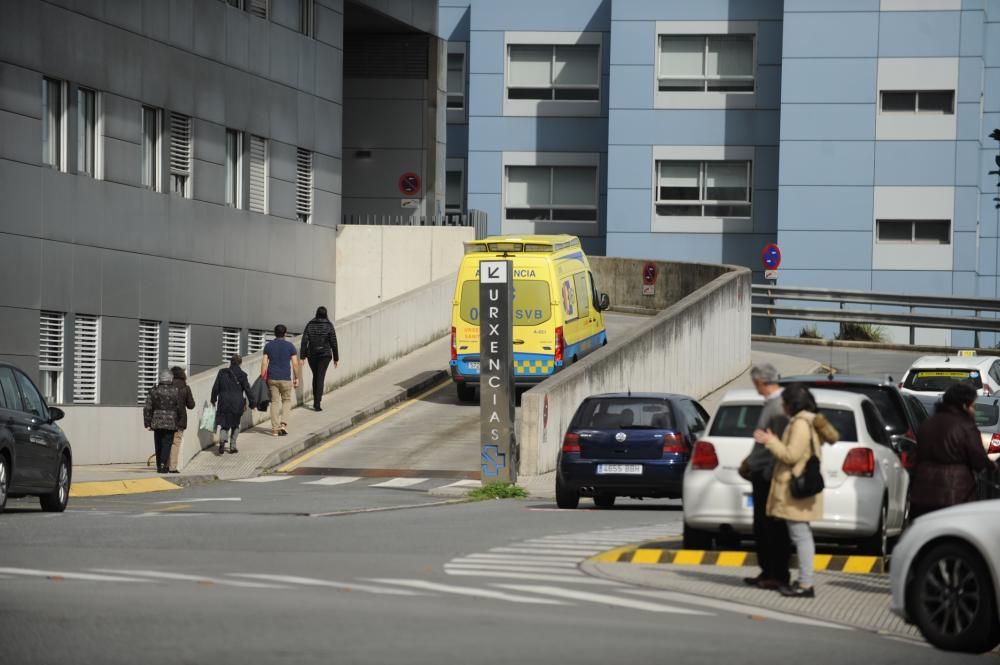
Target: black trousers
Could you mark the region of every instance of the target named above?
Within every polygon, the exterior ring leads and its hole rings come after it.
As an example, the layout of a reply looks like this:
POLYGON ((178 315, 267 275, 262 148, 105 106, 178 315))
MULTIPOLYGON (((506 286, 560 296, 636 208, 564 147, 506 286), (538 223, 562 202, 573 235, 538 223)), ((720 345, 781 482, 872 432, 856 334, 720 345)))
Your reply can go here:
POLYGON ((766 506, 771 484, 770 479, 766 479, 759 472, 751 475, 753 490, 753 511, 754 519, 753 528, 759 564, 761 568, 763 577, 787 584, 790 579, 789 565, 791 553, 791 544, 787 526, 784 520, 770 517, 766 515, 766 506))
POLYGON ((309 365, 312 373, 313 404, 315 409, 320 407, 325 385, 325 377, 328 367, 332 360, 332 356, 314 356, 310 355, 307 359, 309 365))
POLYGON ((154 440, 157 469, 159 470, 168 469, 171 448, 173 444, 174 430, 159 430, 154 430, 154 440))

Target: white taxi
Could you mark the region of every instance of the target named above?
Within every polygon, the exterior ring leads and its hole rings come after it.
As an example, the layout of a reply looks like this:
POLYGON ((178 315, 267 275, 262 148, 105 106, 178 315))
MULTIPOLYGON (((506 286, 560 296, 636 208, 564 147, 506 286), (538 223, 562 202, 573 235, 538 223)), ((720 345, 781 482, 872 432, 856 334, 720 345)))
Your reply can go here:
POLYGON ((992 356, 978 356, 971 352, 965 352, 954 356, 924 356, 915 361, 906 373, 899 385, 901 391, 915 396, 928 406, 932 406, 950 386, 960 382, 968 382, 975 387, 979 394, 988 396, 1000 393, 1000 357, 992 356))

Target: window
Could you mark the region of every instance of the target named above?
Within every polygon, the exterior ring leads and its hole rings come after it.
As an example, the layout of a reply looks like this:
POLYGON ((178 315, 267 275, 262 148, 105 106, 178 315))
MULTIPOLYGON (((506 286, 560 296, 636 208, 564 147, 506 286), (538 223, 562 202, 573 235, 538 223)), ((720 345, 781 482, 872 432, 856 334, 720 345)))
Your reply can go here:
POLYGON ((313 210, 313 187, 312 152, 299 148, 297 152, 296 197, 296 212, 298 220, 310 224, 313 210))
MULTIPOLYGON (((516 325, 537 325, 548 321, 552 315, 552 297, 548 281, 515 279, 513 284, 514 298, 512 305, 512 317, 516 325)), ((468 280, 463 282, 459 303, 459 315, 466 322, 473 325, 479 325, 480 315, 479 284, 478 280, 468 280)))
POLYGON ((98 145, 97 136, 97 93, 93 90, 80 87, 77 91, 77 173, 97 177, 96 164, 97 166, 96 153, 98 145))
POLYGON ((302 34, 310 37, 313 36, 314 14, 314 0, 300 0, 300 31, 302 34))
POLYGON ((659 35, 658 90, 663 91, 728 92, 754 92, 754 36, 750 34, 715 34, 709 35, 659 35))
POLYGON ((14 370, 14 375, 22 396, 23 404, 23 411, 42 419, 48 419, 48 413, 43 399, 29 379, 22 372, 14 370))
POLYGON ((244 9, 244 0, 226 0, 227 4, 233 7, 240 9, 244 9))
POLYGON ((581 272, 574 275, 574 280, 575 292, 577 303, 577 317, 582 318, 590 316, 590 304, 591 290, 588 284, 588 279, 586 273, 581 272))
POLYGON ((242 208, 242 164, 243 132, 226 129, 226 195, 225 200, 227 205, 237 208, 242 208))
POLYGON ((73 383, 73 402, 95 404, 99 403, 99 364, 100 336, 99 317, 90 315, 76 314, 74 324, 74 360, 73 383))
POLYGON ((463 52, 449 52, 447 55, 447 109, 462 110, 465 108, 465 68, 466 54, 463 52))
POLYGON ((222 362, 227 365, 230 361, 230 358, 234 355, 239 354, 241 332, 239 328, 223 328, 222 339, 222 362))
POLYGON ((460 170, 450 170, 446 172, 446 192, 445 211, 451 213, 457 213, 462 211, 463 207, 463 172, 460 170))
POLYGON ((946 245, 951 243, 951 222, 947 220, 883 220, 876 220, 876 226, 877 242, 882 243, 917 243, 946 245))
POLYGON ((170 192, 186 198, 190 197, 191 157, 191 121, 190 117, 170 112, 170 152, 169 156, 170 178, 170 192))
POLYGON ((62 400, 64 360, 65 314, 56 312, 41 311, 40 315, 39 330, 39 367, 43 393, 47 401, 51 403, 56 403, 62 400))
POLYGON ((512 166, 506 166, 506 220, 597 221, 597 205, 598 199, 597 168, 592 166, 512 166))
POLYGON ((160 178, 161 110, 143 105, 142 112, 141 177, 142 187, 156 191, 160 191, 160 178))
POLYGON ((545 45, 511 44, 508 49, 507 97, 512 100, 539 100, 590 101, 599 99, 601 74, 599 45, 545 45))
POLYGON ((0 406, 13 410, 19 411, 23 409, 20 395, 12 369, 5 367, 0 367, 0 406))
POLYGON ((160 335, 160 322, 156 321, 140 320, 138 334, 137 370, 138 374, 137 399, 138 403, 144 403, 149 389, 158 382, 160 335))
POLYGON ((763 407, 759 404, 753 405, 725 405, 720 407, 713 422, 710 436, 748 438, 752 437, 763 407))
POLYGON ((268 211, 267 186, 269 174, 268 161, 268 140, 251 134, 249 145, 249 210, 266 214, 268 211))
POLYGON ((261 330, 252 329, 248 331, 248 354, 256 353, 262 350, 267 341, 274 339, 274 336, 272 332, 261 330))
POLYGON ((949 115, 954 114, 954 90, 929 91, 883 91, 881 93, 881 112, 886 113, 906 113, 939 114, 949 115))
POLYGON ((657 161, 656 213, 661 216, 716 217, 751 217, 751 161, 657 161))
POLYGON ((65 123, 64 82, 43 77, 42 88, 42 158, 43 164, 61 170, 65 170, 65 123))
POLYGON ((167 363, 169 368, 180 367, 187 373, 190 368, 190 329, 188 325, 179 323, 170 323, 168 329, 168 361, 167 363))
POLYGON ((244 0, 246 7, 246 9, 249 13, 262 19, 267 19, 268 15, 268 0, 244 0))

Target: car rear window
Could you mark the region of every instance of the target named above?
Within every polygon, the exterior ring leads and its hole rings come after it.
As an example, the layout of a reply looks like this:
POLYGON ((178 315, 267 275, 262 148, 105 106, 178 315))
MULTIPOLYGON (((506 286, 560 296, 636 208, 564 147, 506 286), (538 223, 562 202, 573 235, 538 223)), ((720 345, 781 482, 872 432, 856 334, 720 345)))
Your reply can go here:
POLYGON ((720 407, 711 427, 710 436, 725 437, 751 437, 758 421, 763 407, 758 405, 724 405, 720 407))
POLYGON ((870 398, 882 416, 891 434, 901 434, 907 432, 909 428, 903 405, 893 394, 893 389, 886 386, 832 382, 828 383, 818 381, 813 387, 829 390, 837 390, 864 395, 870 398))
POLYGON ((674 429, 674 421, 669 404, 663 400, 652 398, 647 399, 628 397, 606 398, 584 400, 571 426, 580 429, 674 429))
POLYGON ((977 402, 975 406, 975 422, 977 427, 984 428, 991 428, 997 425, 1000 420, 1000 406, 995 402, 991 404, 986 404, 977 402))
POLYGON ((852 410, 831 408, 820 408, 820 411, 839 433, 838 441, 845 441, 854 442, 858 441, 858 437, 855 414, 852 410))
POLYGON ((922 369, 914 369, 909 372, 904 382, 904 387, 913 391, 942 392, 947 390, 950 386, 963 381, 970 382, 978 391, 983 386, 981 374, 978 370, 972 369, 940 368, 924 368, 922 369))

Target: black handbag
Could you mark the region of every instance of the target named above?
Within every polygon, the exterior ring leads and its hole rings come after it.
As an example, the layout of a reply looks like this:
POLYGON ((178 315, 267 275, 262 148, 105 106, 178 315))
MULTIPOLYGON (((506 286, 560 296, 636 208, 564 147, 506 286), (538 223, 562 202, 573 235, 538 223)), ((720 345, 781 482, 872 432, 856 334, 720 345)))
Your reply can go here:
POLYGON ((793 497, 799 499, 805 499, 816 495, 823 491, 825 485, 821 470, 820 460, 812 446, 814 433, 810 424, 811 449, 813 453, 807 461, 803 472, 798 476, 793 475, 790 484, 790 491, 793 497))

